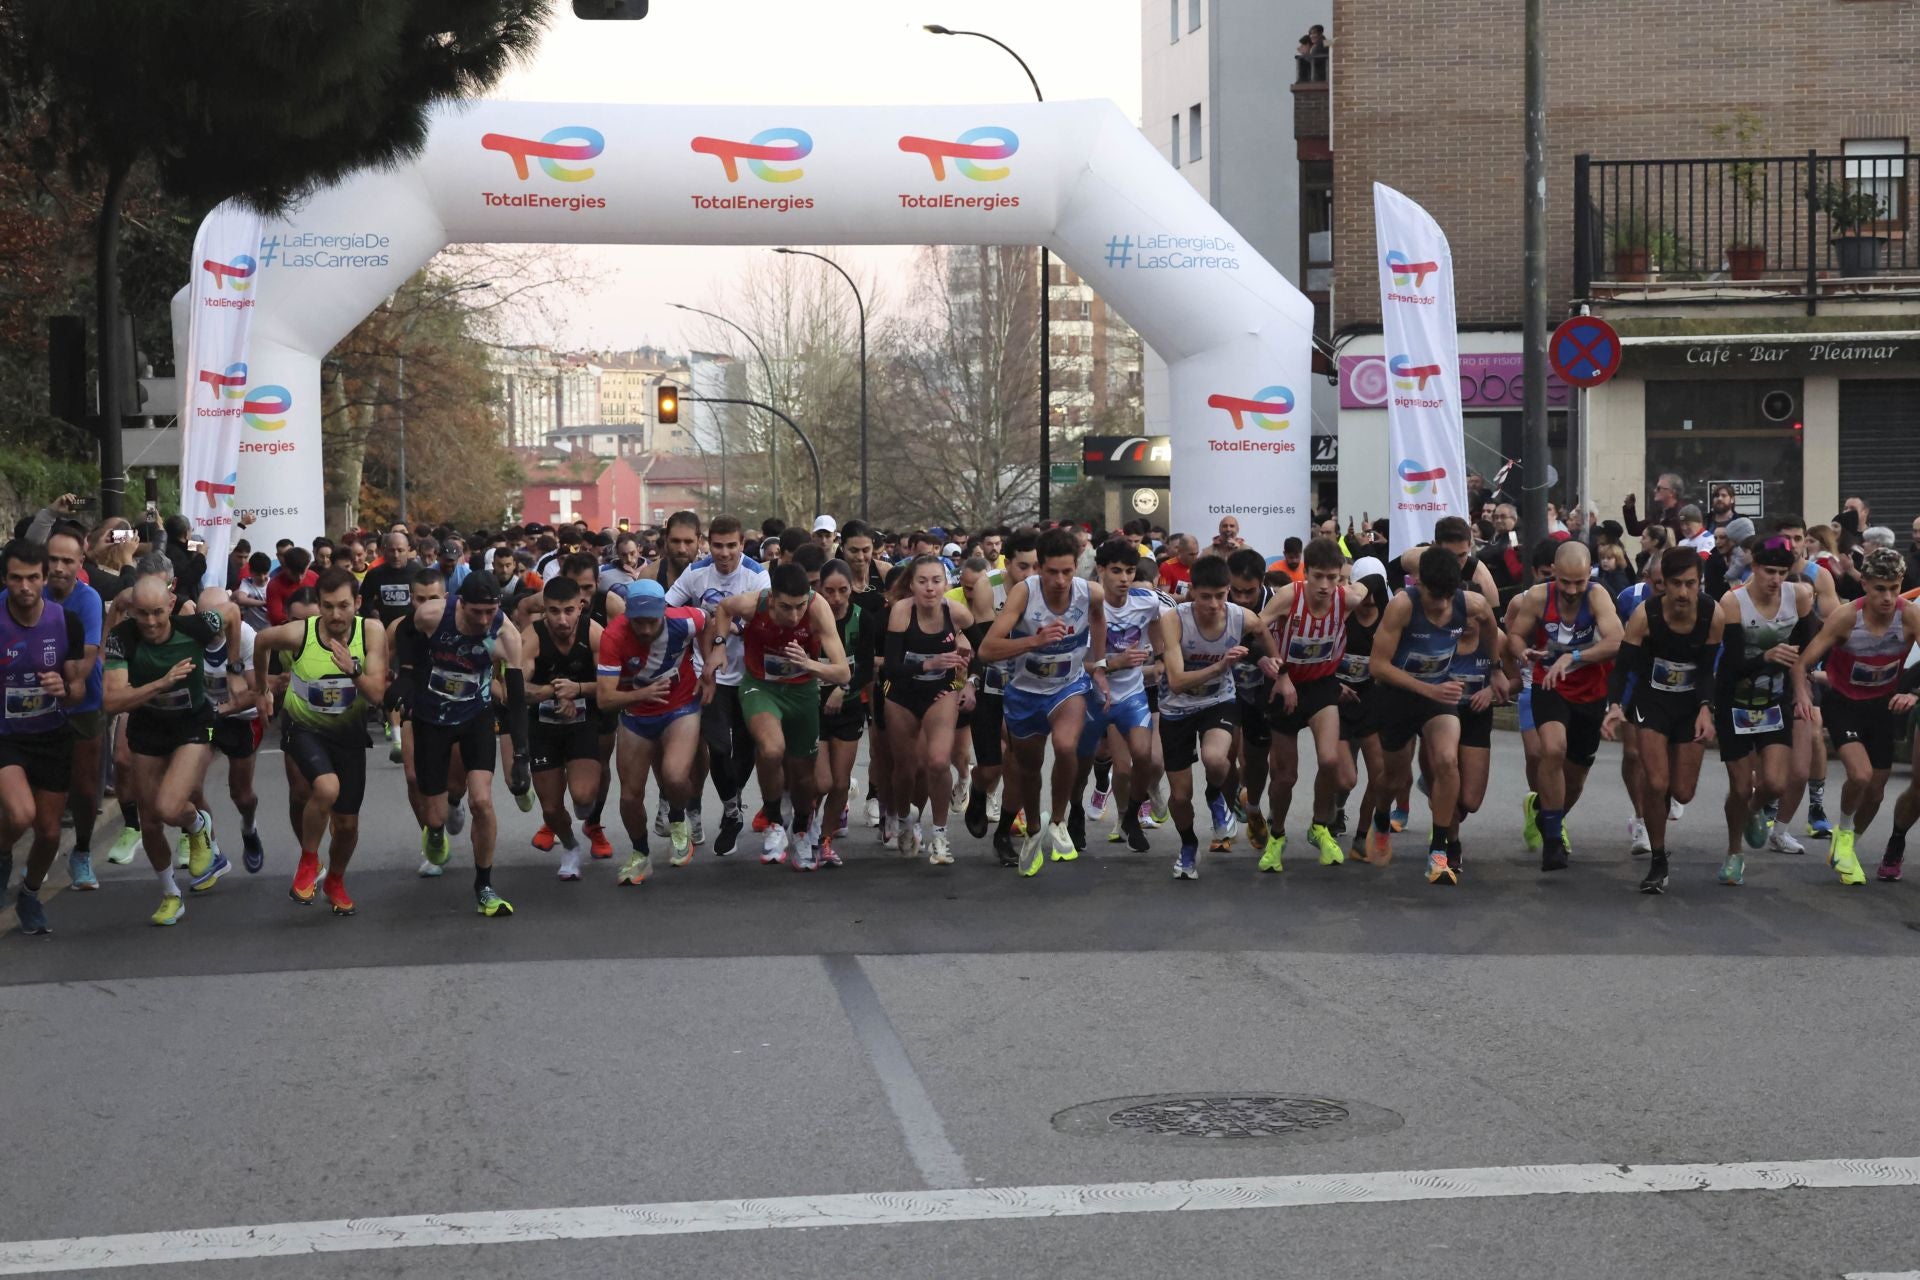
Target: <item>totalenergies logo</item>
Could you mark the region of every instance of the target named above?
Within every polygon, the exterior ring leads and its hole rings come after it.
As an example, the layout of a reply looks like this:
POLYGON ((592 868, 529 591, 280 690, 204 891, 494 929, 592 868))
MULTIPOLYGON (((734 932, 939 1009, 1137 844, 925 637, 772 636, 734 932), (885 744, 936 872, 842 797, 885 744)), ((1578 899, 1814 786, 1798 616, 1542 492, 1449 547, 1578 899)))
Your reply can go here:
POLYGON ((965 131, 954 141, 908 135, 901 137, 898 144, 902 151, 924 155, 930 163, 933 177, 938 182, 946 179, 945 161, 952 158, 956 168, 963 176, 976 181, 999 181, 1011 174, 1008 166, 982 166, 975 161, 1003 160, 1013 155, 1019 148, 1019 138, 1012 130, 997 126, 982 126, 965 131))
POLYGON ((242 407, 244 420, 249 427, 262 432, 278 431, 284 428, 293 403, 290 393, 285 387, 277 385, 264 385, 247 390, 242 407))
POLYGON ((773 128, 758 132, 747 143, 703 136, 692 138, 691 149, 697 153, 712 155, 721 160, 728 182, 737 182, 739 178, 739 162, 744 159, 755 177, 768 182, 789 182, 799 180, 805 171, 800 168, 774 168, 773 163, 791 163, 809 155, 813 146, 811 136, 805 131, 794 128, 773 128))
POLYGON ((1398 388, 1409 391, 1425 391, 1430 380, 1443 372, 1439 364, 1415 364, 1410 357, 1403 354, 1392 356, 1388 362, 1388 370, 1398 388))
POLYGON ((1424 470, 1419 462, 1407 457, 1398 464, 1397 473, 1406 494, 1416 495, 1424 491, 1428 485, 1446 477, 1447 473, 1444 467, 1436 467, 1424 470))
POLYGON ((1263 388, 1250 398, 1216 394, 1208 396, 1207 407, 1226 410, 1231 416, 1234 430, 1241 430, 1250 425, 1267 431, 1285 431, 1289 425, 1288 415, 1296 404, 1290 388, 1278 385, 1263 388))
POLYGON ((1385 261, 1394 286, 1420 288, 1426 283, 1427 276, 1438 271, 1440 265, 1435 261, 1411 261, 1403 251, 1392 249, 1387 252, 1385 261))
POLYGON ((551 131, 538 140, 496 133, 486 133, 481 140, 481 148, 503 152, 512 159, 517 176, 524 181, 530 177, 529 158, 536 159, 547 176, 560 181, 573 182, 584 181, 594 176, 594 168, 567 168, 559 162, 589 160, 601 154, 604 148, 604 136, 597 130, 586 126, 568 125, 551 131))
POLYGON ((208 508, 212 509, 219 505, 231 509, 234 505, 234 497, 237 487, 237 473, 230 473, 223 481, 197 480, 194 485, 195 491, 205 496, 208 508))
POLYGON ((230 285, 235 293, 244 293, 250 289, 250 278, 255 274, 257 263, 253 257, 242 254, 224 263, 210 258, 203 261, 203 268, 213 276, 216 291, 223 291, 230 285))
POLYGON ((220 397, 230 399, 242 397, 248 374, 248 366, 243 361, 228 365, 225 371, 201 370, 198 375, 198 381, 209 386, 220 397))

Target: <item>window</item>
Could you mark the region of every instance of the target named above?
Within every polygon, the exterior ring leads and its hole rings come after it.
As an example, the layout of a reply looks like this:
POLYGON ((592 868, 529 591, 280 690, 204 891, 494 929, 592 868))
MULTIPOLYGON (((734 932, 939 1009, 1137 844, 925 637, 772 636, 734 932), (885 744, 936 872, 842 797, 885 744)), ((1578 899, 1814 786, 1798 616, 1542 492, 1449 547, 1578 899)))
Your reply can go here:
POLYGON ((1201 25, 1201 8, 1202 0, 1189 0, 1188 7, 1188 32, 1197 31, 1201 25))
POLYGON ((1170 156, 1171 164, 1177 168, 1181 166, 1181 131, 1182 123, 1180 114, 1176 113, 1172 116, 1171 125, 1171 149, 1170 156))
POLYGON ((1905 177, 1906 139, 1861 139, 1843 141, 1844 175, 1849 188, 1872 192, 1879 200, 1882 220, 1903 224, 1906 218, 1905 177))
POLYGON ((1169 0, 1170 28, 1170 43, 1177 43, 1180 38, 1180 16, 1181 0, 1169 0))
POLYGON ((1188 148, 1189 160, 1199 160, 1202 155, 1202 135, 1201 104, 1195 104, 1190 107, 1188 115, 1188 148))

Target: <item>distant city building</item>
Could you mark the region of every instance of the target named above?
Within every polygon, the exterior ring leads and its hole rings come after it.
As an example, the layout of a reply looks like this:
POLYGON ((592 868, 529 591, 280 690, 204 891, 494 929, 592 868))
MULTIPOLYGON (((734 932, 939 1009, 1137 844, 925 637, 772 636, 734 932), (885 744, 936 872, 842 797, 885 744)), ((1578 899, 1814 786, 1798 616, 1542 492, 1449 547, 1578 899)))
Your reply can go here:
POLYGON ((617 528, 623 519, 633 528, 661 524, 674 511, 683 509, 710 510, 717 485, 701 458, 657 453, 602 457, 586 451, 549 447, 514 451, 527 479, 521 494, 519 519, 547 524, 578 520, 595 529, 617 528))

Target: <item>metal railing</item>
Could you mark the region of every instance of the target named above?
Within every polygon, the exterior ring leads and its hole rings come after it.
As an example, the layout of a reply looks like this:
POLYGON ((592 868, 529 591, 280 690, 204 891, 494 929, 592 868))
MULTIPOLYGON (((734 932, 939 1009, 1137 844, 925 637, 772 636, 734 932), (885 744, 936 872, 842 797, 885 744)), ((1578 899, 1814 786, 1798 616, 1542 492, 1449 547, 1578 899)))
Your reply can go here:
POLYGON ((1323 83, 1329 81, 1330 57, 1330 49, 1323 48, 1308 54, 1296 54, 1296 83, 1323 83))
POLYGON ((1920 154, 1826 155, 1810 150, 1802 156, 1629 160, 1574 159, 1574 298, 1671 296, 1673 290, 1712 288, 1730 292, 1805 296, 1810 312, 1820 295, 1895 284, 1920 285, 1920 239, 1916 238, 1914 179, 1920 176, 1920 154))

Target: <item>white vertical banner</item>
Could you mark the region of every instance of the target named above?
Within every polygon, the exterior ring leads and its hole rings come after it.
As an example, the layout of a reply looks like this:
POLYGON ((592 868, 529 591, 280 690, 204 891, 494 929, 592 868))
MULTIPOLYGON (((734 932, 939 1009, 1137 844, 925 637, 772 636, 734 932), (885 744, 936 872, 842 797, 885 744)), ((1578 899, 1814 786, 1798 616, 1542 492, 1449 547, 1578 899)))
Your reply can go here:
POLYGON ((1389 546, 1393 555, 1432 540, 1435 523, 1445 515, 1468 515, 1453 268, 1449 244, 1443 231, 1424 208, 1388 186, 1373 184, 1388 383, 1389 546))
POLYGON ((241 426, 244 418, 273 419, 289 401, 283 387, 258 386, 249 376, 248 345, 259 277, 257 255, 261 241, 262 218, 230 201, 218 206, 200 226, 194 245, 185 364, 176 370, 184 389, 180 418, 182 433, 181 502, 205 544, 211 582, 223 583, 239 489, 241 426))

